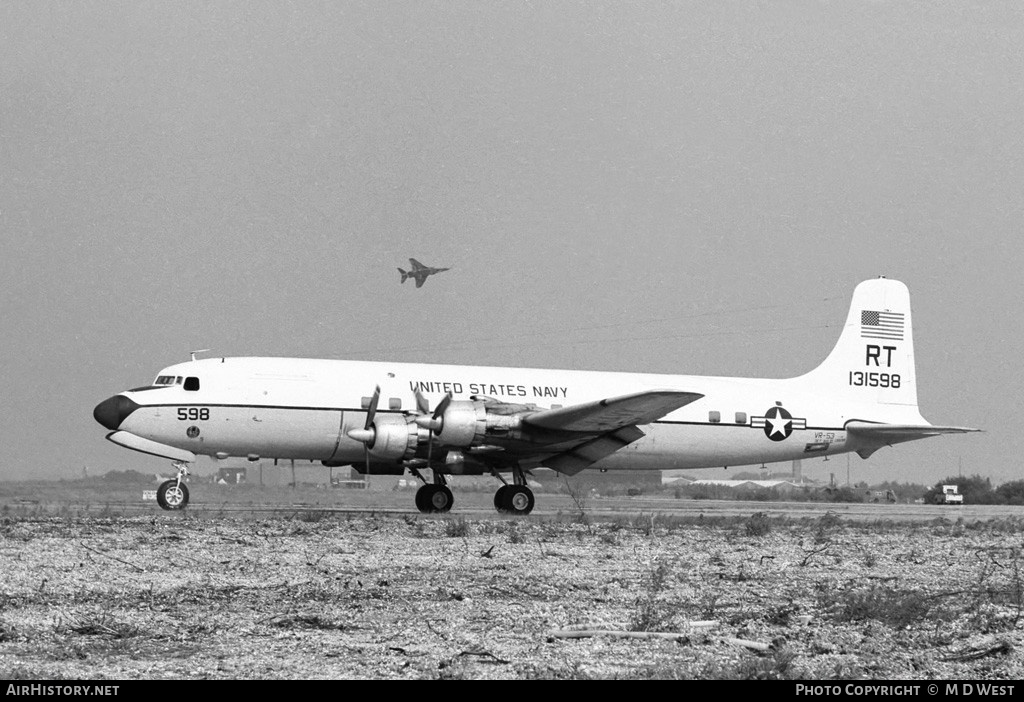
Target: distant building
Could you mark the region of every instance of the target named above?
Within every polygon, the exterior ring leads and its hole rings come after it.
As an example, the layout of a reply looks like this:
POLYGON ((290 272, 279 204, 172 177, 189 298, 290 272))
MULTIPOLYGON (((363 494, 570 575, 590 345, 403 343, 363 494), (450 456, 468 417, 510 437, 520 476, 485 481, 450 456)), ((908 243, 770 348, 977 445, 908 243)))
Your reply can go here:
POLYGON ((572 490, 594 490, 599 493, 611 490, 656 490, 662 486, 662 471, 620 470, 585 470, 573 476, 568 476, 546 468, 531 470, 531 477, 545 488, 557 490, 567 486, 572 490))
MULTIPOLYGON (((296 484, 300 485, 346 487, 353 486, 357 481, 363 487, 366 482, 364 477, 348 466, 336 467, 327 467, 318 462, 264 459, 252 461, 237 456, 213 461, 216 471, 214 481, 221 484, 284 487, 296 484)), ((387 483, 390 487, 394 482, 390 476, 371 476, 383 486, 387 483)))
POLYGON ((699 486, 716 487, 745 492, 750 492, 760 490, 775 490, 783 494, 787 494, 804 488, 805 486, 790 481, 780 480, 720 480, 707 479, 690 481, 689 485, 695 487, 699 486))
POLYGON ((242 466, 223 466, 218 468, 216 478, 216 482, 230 484, 240 484, 246 482, 246 467, 242 466))

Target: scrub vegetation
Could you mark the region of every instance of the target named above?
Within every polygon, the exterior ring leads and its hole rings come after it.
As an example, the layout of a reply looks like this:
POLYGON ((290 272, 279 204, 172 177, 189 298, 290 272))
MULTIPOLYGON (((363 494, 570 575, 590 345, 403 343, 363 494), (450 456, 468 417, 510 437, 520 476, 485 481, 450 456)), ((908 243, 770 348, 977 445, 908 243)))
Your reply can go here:
POLYGON ((575 510, 555 517, 514 518, 334 513, 320 509, 269 518, 214 513, 78 514, 23 504, 0 511, 0 679, 296 678, 789 679, 1021 679, 1024 675, 1024 518, 918 522, 848 521, 834 515, 799 520, 762 513, 717 518, 648 514, 581 520, 575 510))

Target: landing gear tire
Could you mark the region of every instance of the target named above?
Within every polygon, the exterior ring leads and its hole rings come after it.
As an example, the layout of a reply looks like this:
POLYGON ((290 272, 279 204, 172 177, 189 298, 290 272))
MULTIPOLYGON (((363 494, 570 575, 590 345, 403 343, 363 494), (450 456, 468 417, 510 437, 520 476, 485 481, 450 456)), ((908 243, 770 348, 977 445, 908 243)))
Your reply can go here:
POLYGON ((531 490, 527 487, 523 485, 506 485, 501 488, 495 496, 496 503, 500 502, 499 511, 515 515, 526 515, 531 513, 535 503, 535 499, 531 490))
POLYGON ((159 486, 157 493, 157 502, 162 509, 172 511, 184 509, 187 505, 189 500, 189 492, 186 484, 176 479, 166 481, 159 486))
POLYGON ((429 484, 420 487, 416 494, 415 501, 418 511, 425 513, 444 513, 450 511, 454 501, 452 492, 447 486, 434 484, 429 484))
POLYGON ((505 495, 509 486, 504 484, 499 487, 494 496, 494 506, 497 511, 501 512, 505 511, 502 506, 505 495))

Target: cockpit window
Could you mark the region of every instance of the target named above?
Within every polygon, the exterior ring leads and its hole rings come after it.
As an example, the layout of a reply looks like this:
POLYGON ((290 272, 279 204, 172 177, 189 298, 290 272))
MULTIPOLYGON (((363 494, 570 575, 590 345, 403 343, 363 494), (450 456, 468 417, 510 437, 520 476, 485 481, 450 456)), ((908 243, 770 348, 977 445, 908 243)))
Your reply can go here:
POLYGON ((186 377, 184 381, 184 389, 187 391, 198 391, 200 387, 199 379, 196 377, 186 377))
MULTIPOLYGON (((159 376, 154 383, 154 385, 159 386, 171 385, 175 384, 175 376, 168 375, 166 376, 159 376)), ((180 384, 180 377, 178 381, 180 384)))

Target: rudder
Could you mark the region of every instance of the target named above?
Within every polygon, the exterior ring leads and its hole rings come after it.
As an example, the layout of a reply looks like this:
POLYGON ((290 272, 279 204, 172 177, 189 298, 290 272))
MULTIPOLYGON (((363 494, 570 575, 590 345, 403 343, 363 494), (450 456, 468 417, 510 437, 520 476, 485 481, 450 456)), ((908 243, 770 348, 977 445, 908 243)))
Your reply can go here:
POLYGON ((836 345, 822 364, 797 380, 805 382, 813 391, 858 403, 894 405, 918 408, 909 290, 902 282, 883 278, 861 282, 855 289, 845 326, 836 345))

